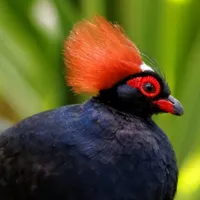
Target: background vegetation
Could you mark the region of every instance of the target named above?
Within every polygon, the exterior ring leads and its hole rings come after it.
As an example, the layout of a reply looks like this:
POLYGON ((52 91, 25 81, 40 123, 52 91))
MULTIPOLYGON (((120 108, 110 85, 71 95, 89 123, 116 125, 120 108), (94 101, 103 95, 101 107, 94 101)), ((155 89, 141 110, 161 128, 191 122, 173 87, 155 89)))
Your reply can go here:
POLYGON ((106 16, 109 20, 119 22, 124 28, 130 37, 142 51, 155 60, 165 73, 173 94, 183 103, 185 110, 185 115, 181 118, 169 115, 163 115, 156 117, 157 122, 168 134, 177 154, 180 171, 179 185, 176 200, 200 200, 200 194, 200 93, 200 85, 199 81, 200 75, 200 1, 196 0, 101 0, 0 0, 0 129, 4 129, 20 119, 41 111, 57 107, 66 104, 74 103, 83 101, 86 97, 84 96, 74 96, 68 87, 66 87, 64 80, 64 69, 62 52, 64 39, 66 38, 74 23, 83 18, 98 14, 106 16))

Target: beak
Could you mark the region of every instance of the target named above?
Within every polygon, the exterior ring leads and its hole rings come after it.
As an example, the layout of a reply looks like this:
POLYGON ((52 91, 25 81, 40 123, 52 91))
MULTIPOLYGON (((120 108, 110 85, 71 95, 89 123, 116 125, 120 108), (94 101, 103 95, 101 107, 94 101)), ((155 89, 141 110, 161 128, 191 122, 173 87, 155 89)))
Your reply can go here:
POLYGON ((176 99, 172 96, 170 95, 168 98, 164 99, 160 99, 153 102, 156 106, 157 105, 160 110, 164 112, 170 113, 174 115, 179 115, 177 116, 183 115, 184 112, 182 104, 176 99))

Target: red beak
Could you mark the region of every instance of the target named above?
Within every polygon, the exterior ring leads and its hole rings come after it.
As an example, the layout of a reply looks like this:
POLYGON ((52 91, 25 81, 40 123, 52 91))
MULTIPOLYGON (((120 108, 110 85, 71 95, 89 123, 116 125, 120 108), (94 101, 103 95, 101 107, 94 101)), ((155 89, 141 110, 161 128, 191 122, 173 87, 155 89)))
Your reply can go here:
POLYGON ((160 99, 153 102, 156 106, 157 105, 160 110, 164 112, 170 113, 174 115, 183 115, 184 112, 183 107, 179 101, 172 96, 170 95, 168 98, 164 99, 160 99))

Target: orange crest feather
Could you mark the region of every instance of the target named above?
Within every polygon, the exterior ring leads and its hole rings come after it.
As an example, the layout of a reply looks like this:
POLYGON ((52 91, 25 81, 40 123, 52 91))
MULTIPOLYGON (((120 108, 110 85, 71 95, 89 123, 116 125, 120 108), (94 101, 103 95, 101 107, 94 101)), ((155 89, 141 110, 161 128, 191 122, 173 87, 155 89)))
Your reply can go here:
POLYGON ((142 62, 139 51, 135 46, 129 39, 122 31, 118 25, 109 23, 102 17, 95 17, 93 21, 83 21, 75 25, 68 39, 66 40, 65 45, 64 53, 65 57, 65 63, 68 69, 67 73, 67 77, 68 85, 71 86, 76 93, 97 93, 101 90, 111 88, 115 84, 126 77, 136 73, 141 72, 140 66, 142 62))

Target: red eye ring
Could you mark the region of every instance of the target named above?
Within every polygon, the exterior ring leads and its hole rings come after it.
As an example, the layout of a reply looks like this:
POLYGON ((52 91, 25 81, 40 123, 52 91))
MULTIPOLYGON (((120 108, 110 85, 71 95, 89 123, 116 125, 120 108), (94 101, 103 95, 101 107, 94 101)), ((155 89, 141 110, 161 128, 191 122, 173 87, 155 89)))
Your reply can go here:
POLYGON ((153 97, 157 96, 160 92, 161 89, 160 84, 156 78, 152 76, 145 76, 143 77, 138 77, 128 80, 127 83, 129 86, 139 89, 145 96, 153 98, 153 97), (152 87, 152 90, 147 91, 149 90, 146 87, 152 87), (148 83, 148 86, 147 85, 148 83))

